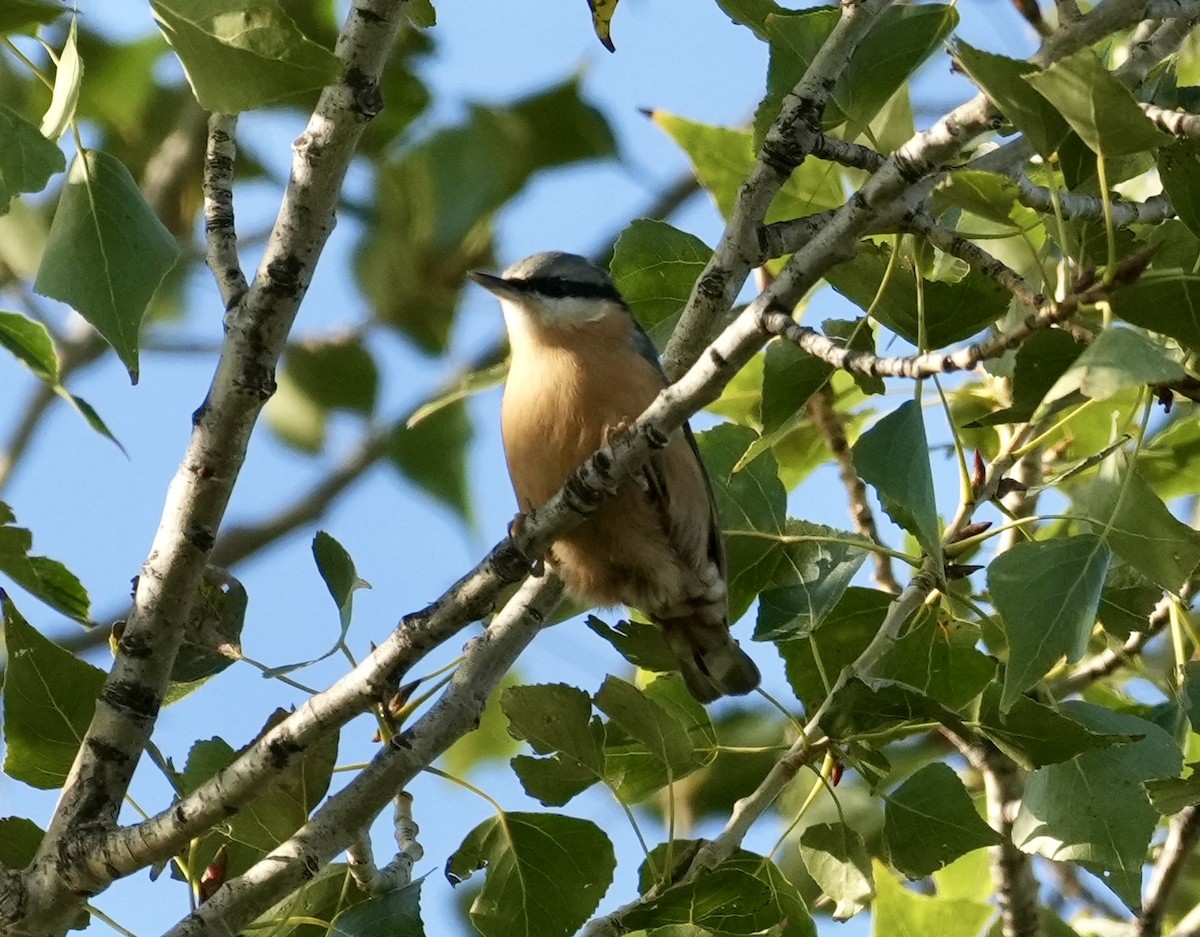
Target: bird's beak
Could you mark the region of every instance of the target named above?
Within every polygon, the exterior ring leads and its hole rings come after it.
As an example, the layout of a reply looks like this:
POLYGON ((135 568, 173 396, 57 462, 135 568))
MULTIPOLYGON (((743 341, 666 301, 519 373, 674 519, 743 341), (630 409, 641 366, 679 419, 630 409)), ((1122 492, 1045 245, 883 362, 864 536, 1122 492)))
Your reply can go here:
POLYGON ((490 292, 502 298, 509 298, 517 296, 520 292, 514 284, 501 277, 480 271, 469 271, 468 276, 478 284, 490 292))

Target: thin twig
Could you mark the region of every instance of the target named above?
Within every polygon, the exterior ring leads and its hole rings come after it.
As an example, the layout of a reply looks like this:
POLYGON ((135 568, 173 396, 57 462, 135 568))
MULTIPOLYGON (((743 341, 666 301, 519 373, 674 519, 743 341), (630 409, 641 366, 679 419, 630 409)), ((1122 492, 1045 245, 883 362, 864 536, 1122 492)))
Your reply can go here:
POLYGON ((214 114, 210 116, 204 175, 204 207, 205 227, 208 247, 206 261, 216 280, 226 309, 232 309, 247 292, 248 286, 240 265, 233 202, 233 184, 236 153, 235 133, 237 116, 214 114))
POLYGON ((1159 937, 1170 900, 1184 872, 1186 864, 1200 839, 1200 806, 1193 805, 1184 808, 1172 818, 1168 830, 1168 834, 1160 853, 1153 866, 1141 908, 1134 922, 1134 937, 1159 937))

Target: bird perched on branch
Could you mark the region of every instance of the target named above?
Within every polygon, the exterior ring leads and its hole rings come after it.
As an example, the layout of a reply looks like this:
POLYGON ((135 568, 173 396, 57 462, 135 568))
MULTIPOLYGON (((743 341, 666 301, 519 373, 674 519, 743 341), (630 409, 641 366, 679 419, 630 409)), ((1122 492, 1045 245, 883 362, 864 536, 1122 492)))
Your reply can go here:
MULTIPOLYGON (((474 271, 471 278, 499 298, 511 344, 511 364, 503 398, 502 429, 508 468, 521 513, 543 506, 562 486, 570 473, 644 411, 667 384, 652 342, 638 324, 608 274, 578 255, 547 251, 511 265, 500 277, 474 271)), ((690 691, 701 702, 752 691, 761 680, 758 669, 729 633, 724 545, 712 489, 690 429, 685 425, 651 458, 644 469, 582 523, 555 541, 547 559, 574 595, 597 605, 623 604, 639 609, 662 628, 690 691)))

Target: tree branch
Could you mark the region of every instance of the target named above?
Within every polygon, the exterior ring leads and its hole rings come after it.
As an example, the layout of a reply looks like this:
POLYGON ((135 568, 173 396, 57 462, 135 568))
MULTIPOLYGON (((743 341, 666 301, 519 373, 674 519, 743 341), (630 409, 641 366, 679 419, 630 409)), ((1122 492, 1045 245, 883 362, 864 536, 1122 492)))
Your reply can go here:
POLYGON ((249 288, 239 262, 233 199, 233 186, 236 151, 235 133, 237 116, 213 114, 209 118, 204 177, 204 211, 207 246, 206 261, 216 280, 226 309, 230 309, 242 299, 249 288))
POLYGON ((227 343, 206 400, 197 413, 187 453, 170 489, 159 529, 139 579, 133 608, 114 664, 48 830, 25 877, 29 901, 21 920, 0 919, 0 929, 55 933, 68 927, 83 894, 91 893, 110 877, 94 877, 86 846, 95 831, 112 828, 138 759, 152 733, 190 609, 257 417, 274 388, 273 371, 328 234, 343 176, 366 123, 380 107, 378 80, 400 23, 400 2, 361 0, 352 7, 335 51, 346 67, 340 81, 323 89, 309 127, 296 143, 292 177, 253 288, 227 315, 227 343))
POLYGON ((1159 937, 1169 901, 1184 871, 1184 867, 1200 839, 1200 806, 1193 805, 1184 808, 1171 819, 1167 837, 1157 860, 1154 864, 1143 902, 1134 924, 1134 937, 1159 937))
POLYGON ((749 271, 758 264, 758 231, 773 200, 794 169, 814 150, 819 123, 835 78, 880 13, 894 0, 841 0, 841 18, 807 69, 802 79, 785 99, 780 113, 768 131, 750 175, 741 187, 717 248, 696 282, 664 355, 664 369, 672 380, 690 366, 708 341, 714 325, 733 305, 749 271))
POLYGON ((353 840, 361 818, 378 812, 394 794, 466 732, 474 728, 495 686, 544 624, 561 598, 562 584, 555 576, 528 579, 483 635, 469 643, 465 660, 436 704, 411 727, 385 746, 347 787, 330 797, 298 832, 240 876, 229 881, 203 905, 169 931, 166 937, 196 937, 213 929, 220 933, 236 933, 310 877, 310 869, 324 866, 353 840))

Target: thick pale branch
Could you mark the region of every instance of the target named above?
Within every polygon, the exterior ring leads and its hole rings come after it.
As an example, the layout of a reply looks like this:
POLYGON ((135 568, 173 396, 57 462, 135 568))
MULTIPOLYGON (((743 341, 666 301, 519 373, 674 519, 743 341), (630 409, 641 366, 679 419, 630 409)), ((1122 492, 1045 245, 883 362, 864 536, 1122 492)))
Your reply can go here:
POLYGON ((136 764, 154 727, 186 621, 257 416, 274 387, 273 371, 328 234, 343 176, 366 123, 380 107, 378 80, 399 25, 399 1, 361 0, 352 8, 335 50, 346 67, 341 80, 323 90, 308 128, 298 142, 291 181, 253 288, 227 315, 227 342, 207 399, 196 414, 189 448, 168 493, 160 527, 139 578, 133 607, 118 653, 48 831, 25 877, 29 901, 20 920, 0 919, 0 929, 12 933, 56 933, 70 925, 81 894, 90 893, 111 879, 93 875, 87 846, 96 831, 112 827, 136 764))
POLYGON ((540 578, 530 578, 488 628, 486 633, 468 644, 467 655, 437 703, 409 729, 390 742, 346 788, 330 797, 300 831, 240 876, 227 882, 210 900, 168 932, 167 937, 195 937, 207 933, 237 933, 266 909, 311 878, 311 869, 323 867, 355 839, 363 818, 377 813, 395 793, 459 737, 476 726, 488 699, 499 681, 549 617, 562 595, 562 583, 550 574, 540 578))

